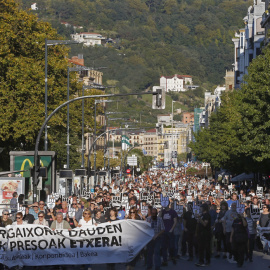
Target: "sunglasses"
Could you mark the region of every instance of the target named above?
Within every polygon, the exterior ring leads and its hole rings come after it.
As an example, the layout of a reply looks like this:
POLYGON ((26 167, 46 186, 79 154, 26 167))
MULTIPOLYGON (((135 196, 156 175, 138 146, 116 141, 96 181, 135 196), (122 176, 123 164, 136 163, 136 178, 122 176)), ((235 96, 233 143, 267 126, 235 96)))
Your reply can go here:
POLYGON ((132 214, 136 212, 130 212, 132 214))
POLYGON ((39 203, 39 205, 44 205, 44 203, 39 203))
POLYGON ((90 213, 85 213, 85 215, 90 215, 90 213))
POLYGON ((39 207, 37 206, 32 206, 35 207, 39 207))
POLYGON ((42 218, 45 216, 38 216, 39 218, 43 217, 42 218))
POLYGON ((21 219, 21 217, 16 217, 16 219, 21 219))
POLYGON ((2 214, 5 215, 10 215, 8 214, 2 214))

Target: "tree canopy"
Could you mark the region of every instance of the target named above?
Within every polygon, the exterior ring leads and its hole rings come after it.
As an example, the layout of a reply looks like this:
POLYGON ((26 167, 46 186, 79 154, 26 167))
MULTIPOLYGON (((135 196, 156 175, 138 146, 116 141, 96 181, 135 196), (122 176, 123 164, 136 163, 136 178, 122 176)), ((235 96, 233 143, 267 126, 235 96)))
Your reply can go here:
POLYGON ((210 122, 210 128, 201 130, 195 136, 195 142, 190 145, 195 154, 203 161, 209 162, 213 167, 218 168, 220 167, 228 169, 234 172, 258 172, 269 173, 270 157, 270 80, 269 72, 270 60, 270 50, 267 46, 261 55, 252 61, 248 69, 248 74, 245 78, 245 82, 240 90, 223 94, 221 107, 216 112, 211 115, 210 122))
MULTIPOLYGON (((49 23, 40 21, 36 16, 19 8, 17 4, 12 0, 0 0, 0 88, 0 145, 4 150, 0 157, 3 167, 9 167, 9 162, 7 156, 10 150, 33 150, 37 134, 45 119, 45 38, 52 40, 63 39, 49 23)), ((68 49, 66 46, 48 46, 48 115, 67 99, 67 83, 68 49)), ((49 143, 53 149, 57 149, 60 144, 64 145, 66 130, 66 108, 55 115, 49 122, 50 128, 48 133, 49 143)), ((76 152, 78 148, 78 139, 81 135, 81 125, 77 124, 81 122, 81 103, 79 102, 70 106, 71 115, 70 120, 72 144, 72 150, 76 152)), ((71 74, 70 99, 80 95, 82 85, 77 82, 75 74, 71 74)), ((89 129, 93 126, 92 110, 94 101, 89 99, 86 106, 85 115, 86 123, 89 129)), ((76 163, 76 157, 72 163, 76 163)), ((93 93, 99 93, 97 90, 93 93)), ((90 89, 88 93, 92 93, 90 89)))

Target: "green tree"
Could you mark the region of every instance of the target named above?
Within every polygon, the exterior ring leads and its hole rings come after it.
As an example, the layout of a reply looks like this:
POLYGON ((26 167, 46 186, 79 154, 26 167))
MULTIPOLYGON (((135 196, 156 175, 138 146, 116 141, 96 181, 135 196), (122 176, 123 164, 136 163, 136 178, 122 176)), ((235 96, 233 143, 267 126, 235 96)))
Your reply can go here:
MULTIPOLYGON (((1 156, 3 167, 8 168, 7 157, 9 151, 14 149, 27 150, 33 150, 37 134, 44 121, 45 95, 44 73, 45 43, 45 38, 52 40, 62 39, 49 23, 42 22, 34 15, 19 9, 16 3, 12 0, 0 0, 0 8, 1 12, 0 23, 0 108, 0 112, 2 116, 0 120, 0 146, 5 148, 5 152, 1 156)), ((68 47, 62 46, 48 46, 48 115, 61 104, 66 101, 66 95, 68 56, 68 47)), ((54 146, 59 144, 60 140, 64 140, 66 132, 66 108, 59 111, 49 122, 50 128, 48 134, 50 146, 54 146)), ((81 129, 78 123, 81 119, 81 102, 77 102, 70 106, 71 115, 70 124, 74 136, 81 136, 81 129)), ((70 99, 82 94, 80 90, 82 85, 77 83, 74 72, 71 76, 70 99)), ((92 110, 93 106, 93 100, 88 102, 90 106, 86 108, 85 115, 89 127, 93 126, 92 110)), ((77 139, 72 142, 76 143, 77 139)))

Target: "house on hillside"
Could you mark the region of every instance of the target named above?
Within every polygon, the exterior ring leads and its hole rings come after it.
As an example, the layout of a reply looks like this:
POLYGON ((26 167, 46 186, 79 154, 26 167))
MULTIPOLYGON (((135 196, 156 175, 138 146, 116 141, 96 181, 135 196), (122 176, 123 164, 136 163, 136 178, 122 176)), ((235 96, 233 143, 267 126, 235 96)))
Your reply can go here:
POLYGON ((31 6, 31 10, 38 10, 37 3, 33 3, 31 6))
POLYGON ((180 75, 176 74, 173 76, 161 76, 160 81, 160 86, 162 86, 164 87, 166 92, 172 91, 177 92, 182 92, 187 91, 187 86, 193 84, 192 81, 192 77, 188 75, 180 75))
POLYGON ((105 40, 105 36, 104 38, 101 34, 95 33, 90 33, 85 32, 81 33, 71 34, 71 38, 76 41, 83 43, 84 43, 85 46, 97 46, 101 45, 103 40, 105 40))

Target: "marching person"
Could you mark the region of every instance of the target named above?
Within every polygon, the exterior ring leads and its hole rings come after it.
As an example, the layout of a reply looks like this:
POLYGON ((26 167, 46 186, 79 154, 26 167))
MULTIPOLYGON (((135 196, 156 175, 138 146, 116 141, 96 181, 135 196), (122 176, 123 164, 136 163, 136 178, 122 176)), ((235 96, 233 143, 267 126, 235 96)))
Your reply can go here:
POLYGON ((11 224, 14 225, 25 225, 28 223, 25 221, 23 221, 23 214, 21 212, 17 212, 16 215, 16 221, 11 224))
POLYGON ((1 227, 5 227, 9 225, 12 225, 12 221, 9 217, 10 215, 8 210, 6 209, 5 208, 2 212, 2 216, 0 220, 1 221, 0 224, 1 227))
POLYGON ((48 221, 46 221, 44 212, 42 211, 41 210, 38 214, 38 220, 35 220, 33 224, 41 225, 46 226, 48 227, 49 225, 48 221))
POLYGON ((170 204, 168 204, 166 208, 162 210, 161 217, 163 221, 165 229, 165 231, 163 235, 162 252, 163 261, 162 266, 167 266, 168 264, 168 251, 169 249, 169 254, 171 259, 172 259, 173 264, 176 264, 175 251, 175 245, 174 234, 173 232, 175 227, 177 223, 177 216, 178 218, 176 211, 170 208, 170 204))
POLYGON ((211 250, 211 217, 209 213, 208 205, 206 203, 202 205, 201 204, 200 210, 201 214, 202 215, 197 218, 197 227, 196 232, 198 241, 199 257, 199 263, 196 264, 196 266, 205 266, 210 264, 211 250))
POLYGON ((234 256, 235 261, 237 261, 237 265, 238 267, 242 267, 244 262, 244 258, 248 239, 247 226, 247 222, 243 215, 244 214, 238 214, 232 225, 232 229, 230 239, 230 241, 232 245, 234 256))
POLYGON ((67 229, 71 230, 71 228, 68 222, 64 220, 63 219, 63 213, 61 212, 57 212, 56 216, 56 220, 53 221, 51 225, 51 229, 53 230, 57 229, 58 230, 67 229))
POLYGON ((165 231, 165 227, 163 221, 161 217, 158 217, 158 213, 156 208, 152 208, 151 212, 151 216, 147 217, 146 221, 151 224, 151 226, 154 230, 154 236, 152 240, 148 243, 147 248, 147 268, 148 270, 152 269, 153 263, 153 258, 154 260, 155 270, 159 270, 161 266, 161 258, 160 254, 162 239, 162 235, 165 231))
POLYGON ((74 220, 76 227, 88 226, 93 225, 93 220, 91 216, 91 211, 88 209, 87 209, 83 212, 83 216, 82 219, 79 220, 79 223, 77 223, 76 219, 74 220))

